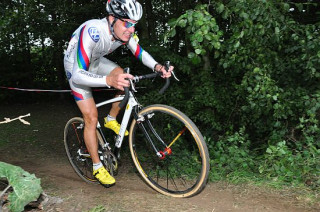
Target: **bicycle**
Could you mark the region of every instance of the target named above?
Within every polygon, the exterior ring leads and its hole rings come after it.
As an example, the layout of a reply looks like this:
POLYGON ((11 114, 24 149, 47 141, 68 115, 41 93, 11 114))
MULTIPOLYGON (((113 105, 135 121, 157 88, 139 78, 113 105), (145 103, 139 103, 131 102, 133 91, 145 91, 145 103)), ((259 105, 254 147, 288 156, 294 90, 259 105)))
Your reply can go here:
MULTIPOLYGON (((180 111, 170 106, 158 104, 142 107, 134 95, 136 83, 144 79, 152 79, 159 76, 159 72, 140 76, 135 76, 133 80, 130 80, 130 88, 125 88, 125 95, 119 96, 109 100, 96 104, 97 108, 114 102, 121 101, 120 107, 125 109, 119 134, 115 138, 115 145, 113 150, 104 135, 99 122, 97 125, 97 137, 99 145, 98 153, 102 162, 111 175, 116 176, 119 167, 118 162, 120 159, 120 149, 122 145, 125 131, 131 116, 133 117, 129 130, 129 147, 132 159, 139 173, 147 184, 156 191, 168 196, 177 197, 190 197, 195 195, 202 191, 206 184, 209 172, 209 155, 207 147, 203 137, 196 125, 184 114, 180 111)), ((92 162, 84 142, 83 136, 84 122, 82 118, 78 117, 74 117, 67 122, 64 132, 64 142, 65 148, 69 161, 77 174, 85 181, 91 183, 97 182, 92 173, 92 162)), ((168 77, 166 83, 160 91, 161 94, 167 89, 170 83, 168 77)), ((166 63, 166 67, 169 68, 169 63, 166 63)))

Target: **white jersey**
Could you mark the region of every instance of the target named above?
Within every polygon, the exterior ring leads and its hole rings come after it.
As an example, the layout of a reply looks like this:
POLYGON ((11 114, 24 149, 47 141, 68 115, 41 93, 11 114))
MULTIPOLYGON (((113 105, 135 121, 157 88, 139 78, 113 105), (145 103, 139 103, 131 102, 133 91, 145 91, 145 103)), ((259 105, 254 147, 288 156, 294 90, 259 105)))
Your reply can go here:
MULTIPOLYGON (((91 87, 100 87, 107 86, 106 81, 106 76, 97 74, 95 67, 91 67, 94 62, 102 57, 111 53, 123 44, 118 41, 112 40, 113 37, 110 32, 108 22, 106 18, 102 19, 96 19, 90 20, 82 24, 73 34, 68 46, 68 48, 65 54, 64 61, 65 67, 71 67, 66 69, 68 80, 80 85, 91 87)), ((145 65, 152 70, 157 63, 150 54, 143 50, 134 37, 131 37, 129 41, 125 44, 135 56, 138 59, 145 65)))

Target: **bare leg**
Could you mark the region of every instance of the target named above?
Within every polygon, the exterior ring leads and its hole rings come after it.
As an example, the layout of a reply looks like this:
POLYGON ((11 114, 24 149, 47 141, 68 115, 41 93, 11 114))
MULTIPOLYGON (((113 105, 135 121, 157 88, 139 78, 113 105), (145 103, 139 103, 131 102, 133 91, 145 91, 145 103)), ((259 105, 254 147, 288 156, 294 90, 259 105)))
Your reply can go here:
MULTIPOLYGON (((120 110, 119 106, 120 102, 115 102, 112 104, 112 108, 110 110, 109 115, 115 118, 116 118, 120 111, 120 110)), ((116 94, 116 97, 120 95, 124 94, 124 92, 120 91, 116 94)))
POLYGON ((89 98, 91 99, 82 100, 77 102, 77 104, 83 116, 85 124, 84 133, 84 138, 86 145, 88 151, 92 159, 93 163, 99 163, 100 161, 98 153, 98 145, 97 141, 96 128, 98 120, 98 112, 94 101, 93 98, 89 98))

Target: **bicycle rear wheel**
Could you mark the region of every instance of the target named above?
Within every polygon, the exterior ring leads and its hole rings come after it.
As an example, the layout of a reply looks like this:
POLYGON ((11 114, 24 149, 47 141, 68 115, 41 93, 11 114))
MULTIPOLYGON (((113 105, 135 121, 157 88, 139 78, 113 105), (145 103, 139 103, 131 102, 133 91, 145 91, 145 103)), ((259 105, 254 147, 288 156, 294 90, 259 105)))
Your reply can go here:
POLYGON ((164 105, 152 105, 142 109, 139 113, 139 119, 132 122, 129 135, 129 143, 131 155, 135 165, 140 174, 147 183, 155 190, 165 195, 176 197, 188 197, 198 194, 205 186, 207 181, 209 170, 209 154, 205 143, 203 137, 198 129, 192 121, 183 113, 172 107, 164 105), (146 131, 153 143, 149 141, 146 134, 142 131, 146 131))
POLYGON ((80 178, 89 183, 97 183, 97 181, 92 174, 93 170, 92 169, 92 161, 88 151, 87 150, 84 140, 83 132, 84 128, 84 122, 83 118, 78 117, 74 117, 68 121, 65 127, 64 132, 64 142, 66 153, 70 163, 75 171, 80 177, 80 178))

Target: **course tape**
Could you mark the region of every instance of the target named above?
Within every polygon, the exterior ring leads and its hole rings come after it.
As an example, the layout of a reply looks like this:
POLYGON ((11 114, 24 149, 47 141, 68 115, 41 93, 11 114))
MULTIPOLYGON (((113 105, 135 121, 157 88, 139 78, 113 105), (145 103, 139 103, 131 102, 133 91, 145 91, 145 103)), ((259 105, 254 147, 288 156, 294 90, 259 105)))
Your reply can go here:
MULTIPOLYGON (((0 88, 10 90, 26 91, 29 92, 55 92, 60 93, 67 92, 71 92, 71 90, 52 90, 36 89, 25 89, 12 87, 8 87, 0 86, 0 88)), ((110 90, 116 90, 114 89, 93 89, 93 91, 97 91, 110 90)))
POLYGON ((71 92, 71 90, 50 90, 34 89, 24 89, 20 88, 8 87, 0 86, 0 88, 10 90, 26 91, 31 92, 71 92))

